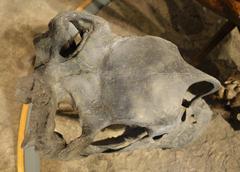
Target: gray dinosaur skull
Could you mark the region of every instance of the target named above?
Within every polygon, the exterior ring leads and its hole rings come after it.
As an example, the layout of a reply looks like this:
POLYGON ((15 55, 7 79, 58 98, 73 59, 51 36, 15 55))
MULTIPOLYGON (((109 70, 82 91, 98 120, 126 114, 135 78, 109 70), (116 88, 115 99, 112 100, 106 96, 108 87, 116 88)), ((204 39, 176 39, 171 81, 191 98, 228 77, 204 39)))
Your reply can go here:
POLYGON ((183 146, 196 138, 211 118, 212 113, 202 97, 214 92, 219 88, 220 84, 216 79, 192 67, 183 60, 176 46, 172 43, 159 37, 149 36, 137 37, 139 36, 121 37, 112 33, 106 21, 99 17, 83 13, 67 12, 58 15, 49 23, 49 31, 43 34, 34 40, 36 51, 35 70, 32 77, 33 81, 30 95, 26 93, 27 97, 32 103, 32 110, 30 128, 25 140, 25 144, 33 144, 43 155, 53 158, 68 159, 97 153, 133 150, 141 148, 173 148, 183 146))

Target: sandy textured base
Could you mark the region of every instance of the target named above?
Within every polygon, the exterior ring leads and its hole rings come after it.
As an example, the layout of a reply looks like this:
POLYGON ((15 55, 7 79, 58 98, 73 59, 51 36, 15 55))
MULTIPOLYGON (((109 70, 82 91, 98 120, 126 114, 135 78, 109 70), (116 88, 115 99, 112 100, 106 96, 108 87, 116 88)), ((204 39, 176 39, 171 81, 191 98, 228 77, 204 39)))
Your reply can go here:
MULTIPOLYGON (((27 74, 30 70, 31 61, 34 51, 32 43, 32 39, 35 34, 45 30, 48 22, 57 12, 63 9, 75 9, 82 0, 15 0, 14 2, 7 0, 1 0, 0 7, 0 18, 1 22, 0 35, 0 73, 0 132, 0 171, 16 171, 16 154, 17 132, 21 104, 17 103, 14 97, 16 84, 17 79, 27 74)), ((220 117, 217 118, 211 122, 207 131, 197 142, 185 149, 179 150, 148 150, 117 154, 91 156, 85 159, 74 161, 64 162, 45 160, 42 161, 42 172, 58 171, 60 172, 89 171, 149 171, 210 171, 208 172, 217 171, 240 171, 240 139, 239 132, 234 132, 226 122, 220 117)), ((126 35, 134 33, 139 35, 150 34, 161 36, 170 40, 177 44, 184 55, 188 57, 193 56, 200 48, 213 34, 219 27, 222 23, 220 19, 213 14, 201 8, 191 0, 153 0, 149 1, 143 0, 130 0, 126 1, 122 0, 119 5, 119 0, 114 3, 99 14, 114 24, 112 25, 113 31, 126 35), (150 7, 146 2, 155 3, 150 7), (116 7, 121 15, 116 14, 116 7)), ((192 58, 187 58, 190 62, 192 58)))
POLYGON ((158 149, 137 151, 125 153, 119 153, 104 155, 94 155, 84 159, 80 160, 66 162, 43 160, 42 163, 42 171, 51 172, 60 171, 73 172, 77 171, 86 172, 92 171, 101 172, 124 172, 128 171, 135 172, 135 171, 142 172, 148 171, 155 172, 163 171, 176 172, 184 172, 188 171, 197 172, 219 172, 223 171, 234 172, 238 172, 240 169, 240 132, 234 132, 228 124, 219 116, 212 121, 211 121, 206 132, 197 140, 193 143, 185 148, 177 150, 162 150, 158 149))

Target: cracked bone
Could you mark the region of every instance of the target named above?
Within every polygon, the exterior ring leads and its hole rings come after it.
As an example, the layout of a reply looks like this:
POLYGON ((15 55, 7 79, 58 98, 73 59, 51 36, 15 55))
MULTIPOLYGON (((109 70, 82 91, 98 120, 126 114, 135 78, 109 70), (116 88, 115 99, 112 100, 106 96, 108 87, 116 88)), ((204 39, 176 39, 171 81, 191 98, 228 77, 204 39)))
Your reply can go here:
POLYGON ((33 109, 29 139, 44 156, 59 159, 70 159, 102 152, 108 153, 116 151, 128 151, 147 148, 172 148, 184 146, 198 137, 211 119, 212 112, 202 97, 217 91, 220 86, 219 81, 186 63, 181 56, 176 45, 159 37, 149 36, 137 36, 121 37, 111 32, 107 22, 102 18, 85 13, 71 12, 65 12, 56 16, 49 24, 49 31, 35 39, 36 55, 35 71, 32 75, 35 83, 31 91, 33 109), (43 96, 40 92, 46 92, 48 99, 43 96), (75 39, 75 44, 71 47, 71 41, 75 39), (81 37, 75 38, 76 34, 81 37), (194 118, 190 116, 194 113, 194 118))

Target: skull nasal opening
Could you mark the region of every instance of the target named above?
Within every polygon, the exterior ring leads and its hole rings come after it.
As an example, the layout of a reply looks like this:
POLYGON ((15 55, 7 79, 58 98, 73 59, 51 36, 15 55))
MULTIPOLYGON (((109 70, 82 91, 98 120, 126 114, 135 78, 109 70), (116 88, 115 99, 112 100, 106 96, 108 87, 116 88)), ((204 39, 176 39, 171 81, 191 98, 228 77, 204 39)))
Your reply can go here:
POLYGON ((214 89, 214 85, 210 82, 206 81, 199 81, 201 82, 197 82, 193 84, 188 88, 185 96, 182 102, 182 106, 187 107, 189 107, 194 100, 198 98, 206 95, 214 89))
POLYGON ((68 31, 70 35, 70 39, 67 40, 62 47, 61 46, 60 52, 59 52, 62 57, 67 58, 73 54, 76 50, 80 44, 81 44, 84 33, 84 30, 79 30, 75 27, 74 23, 70 22, 69 23, 68 31))
POLYGON ((211 91, 214 87, 215 86, 211 83, 206 81, 200 81, 202 82, 198 82, 191 85, 188 89, 189 92, 197 96, 205 95, 207 93, 211 91))

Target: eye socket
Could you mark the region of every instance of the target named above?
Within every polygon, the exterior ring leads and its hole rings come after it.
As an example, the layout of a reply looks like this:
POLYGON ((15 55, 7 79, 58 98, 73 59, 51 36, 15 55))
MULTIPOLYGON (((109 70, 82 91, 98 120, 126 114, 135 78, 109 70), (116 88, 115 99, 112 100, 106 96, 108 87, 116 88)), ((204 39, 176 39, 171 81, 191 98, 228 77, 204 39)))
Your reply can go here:
POLYGON ((91 144, 91 145, 98 146, 102 146, 108 148, 108 150, 119 150, 128 146, 131 144, 148 136, 148 132, 146 128, 138 126, 130 126, 119 124, 114 124, 102 129, 102 131, 96 135, 94 140, 91 144))
POLYGON ((70 21, 69 23, 69 29, 70 35, 73 35, 62 47, 60 50, 60 55, 65 58, 67 58, 71 56, 76 50, 80 44, 83 38, 84 31, 79 31, 70 21))

